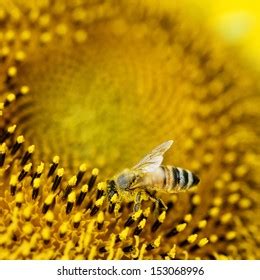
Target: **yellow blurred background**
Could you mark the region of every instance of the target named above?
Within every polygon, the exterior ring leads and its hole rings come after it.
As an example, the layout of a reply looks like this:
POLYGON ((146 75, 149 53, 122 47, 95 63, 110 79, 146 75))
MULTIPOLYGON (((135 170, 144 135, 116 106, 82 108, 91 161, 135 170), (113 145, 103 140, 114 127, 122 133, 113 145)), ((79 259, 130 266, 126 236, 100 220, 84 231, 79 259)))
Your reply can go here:
POLYGON ((260 2, 256 0, 231 0, 227 1, 223 0, 216 1, 208 0, 185 0, 190 13, 205 22, 205 26, 207 26, 214 31, 231 46, 239 50, 242 56, 256 69, 260 72, 260 41, 259 37, 260 31, 260 2))
POLYGON ((260 1, 254 0, 221 0, 217 1, 209 0, 182 0, 180 1, 164 0, 159 1, 155 0, 144 0, 149 7, 154 6, 154 9, 160 9, 165 10, 174 9, 178 5, 185 8, 185 11, 198 20, 212 32, 214 32, 229 45, 238 50, 243 58, 244 57, 246 61, 258 71, 260 71, 260 41, 259 37, 260 31, 260 1))

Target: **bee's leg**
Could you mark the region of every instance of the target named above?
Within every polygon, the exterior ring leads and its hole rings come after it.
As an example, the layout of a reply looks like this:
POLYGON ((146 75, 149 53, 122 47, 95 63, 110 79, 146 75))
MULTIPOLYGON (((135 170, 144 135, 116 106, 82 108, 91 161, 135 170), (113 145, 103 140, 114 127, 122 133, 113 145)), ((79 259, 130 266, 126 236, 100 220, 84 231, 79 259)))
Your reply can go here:
POLYGON ((155 196, 156 192, 154 193, 152 193, 147 190, 146 191, 146 192, 150 198, 151 200, 155 202, 155 211, 156 213, 160 213, 160 211, 158 210, 166 211, 168 207, 165 204, 162 199, 158 198, 155 196))
POLYGON ((138 192, 135 197, 135 201, 133 209, 135 213, 136 212, 139 210, 140 210, 141 206, 141 192, 138 192))
POLYGON ((157 199, 158 203, 158 207, 164 211, 166 211, 168 208, 162 199, 158 198, 160 199, 157 199))
POLYGON ((154 210, 157 215, 161 214, 163 212, 161 211, 166 211, 167 209, 167 207, 163 201, 159 198, 157 199, 156 197, 155 206, 155 210, 154 210))

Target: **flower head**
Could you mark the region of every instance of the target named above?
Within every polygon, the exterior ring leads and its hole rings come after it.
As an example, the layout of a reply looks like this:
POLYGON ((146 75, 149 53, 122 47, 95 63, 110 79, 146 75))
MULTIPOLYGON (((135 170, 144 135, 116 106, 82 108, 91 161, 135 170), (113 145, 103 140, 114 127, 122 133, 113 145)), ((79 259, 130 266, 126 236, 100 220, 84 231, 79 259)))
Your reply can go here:
POLYGON ((140 1, 134 5, 122 0, 116 4, 112 1, 54 1, 53 7, 47 0, 35 5, 19 0, 10 2, 10 9, 4 6, 0 9, 1 70, 0 137, 0 258, 5 259, 248 259, 260 258, 259 243, 259 167, 259 91, 253 72, 243 66, 223 44, 203 27, 193 25, 178 6, 169 12, 155 10, 140 1), (157 194, 167 205, 168 209, 156 213, 153 202, 146 200, 139 211, 133 212, 133 205, 115 193, 108 201, 106 180, 118 172, 137 163, 149 150, 167 139, 175 139, 174 150, 166 154, 165 163, 187 168, 199 174, 202 183, 193 191, 169 195, 157 194))

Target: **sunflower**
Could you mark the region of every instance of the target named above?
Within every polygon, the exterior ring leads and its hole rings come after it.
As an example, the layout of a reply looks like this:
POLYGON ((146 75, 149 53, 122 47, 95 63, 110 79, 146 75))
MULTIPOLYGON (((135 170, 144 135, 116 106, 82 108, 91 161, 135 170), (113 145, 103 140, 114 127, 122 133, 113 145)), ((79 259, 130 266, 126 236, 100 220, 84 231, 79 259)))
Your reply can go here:
POLYGON ((0 100, 0 259, 259 259, 260 253, 259 169, 259 90, 255 73, 243 65, 238 53, 227 47, 201 23, 191 21, 182 6, 174 5, 168 11, 145 1, 81 0, 40 1, 36 4, 26 1, 13 0, 0 4, 0 57, 1 85, 0 100), (131 167, 155 146, 169 139, 175 140, 173 151, 168 152, 164 159, 166 163, 189 169, 199 175, 201 182, 195 190, 171 195, 157 194, 167 205, 167 209, 156 213, 154 204, 150 201, 144 202, 140 210, 133 213, 133 203, 127 203, 116 194, 108 201, 106 180, 126 167, 131 167))

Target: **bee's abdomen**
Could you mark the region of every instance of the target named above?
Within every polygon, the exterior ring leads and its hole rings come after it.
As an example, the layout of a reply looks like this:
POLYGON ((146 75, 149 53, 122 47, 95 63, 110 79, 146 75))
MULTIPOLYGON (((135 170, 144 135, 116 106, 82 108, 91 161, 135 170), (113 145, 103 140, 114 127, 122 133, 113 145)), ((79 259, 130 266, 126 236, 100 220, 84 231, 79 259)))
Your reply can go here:
POLYGON ((200 180, 197 176, 190 171, 182 168, 170 166, 164 166, 166 182, 165 188, 169 191, 183 191, 188 189, 198 184, 200 180))

